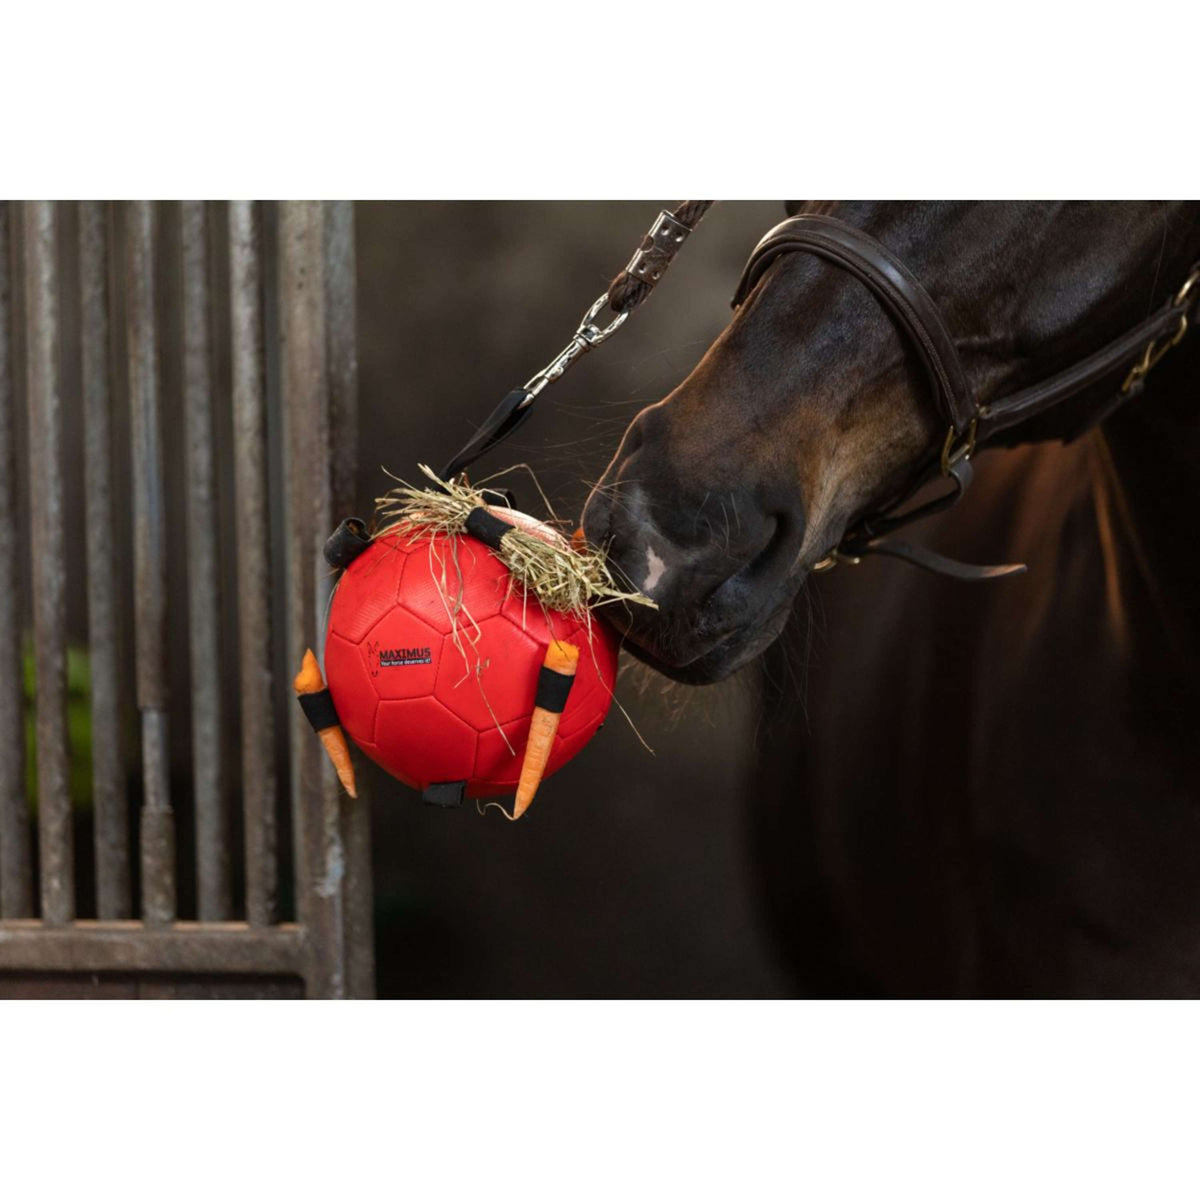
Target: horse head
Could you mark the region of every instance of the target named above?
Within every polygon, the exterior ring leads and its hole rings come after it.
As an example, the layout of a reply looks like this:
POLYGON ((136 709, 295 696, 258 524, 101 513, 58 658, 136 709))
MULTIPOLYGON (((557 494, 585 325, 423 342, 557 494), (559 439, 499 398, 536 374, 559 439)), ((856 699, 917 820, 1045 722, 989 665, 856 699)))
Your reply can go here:
MULTIPOLYGON (((863 282, 816 256, 796 253, 774 260, 693 372, 668 397, 638 412, 586 506, 583 525, 590 540, 607 546, 612 565, 657 603, 657 609, 633 608, 619 618, 633 652, 674 678, 698 684, 723 678, 754 658, 778 636, 807 577, 857 519, 890 496, 937 454, 947 434, 910 341, 863 282)), ((1138 323, 1170 294, 1200 250, 1200 217, 1195 206, 1151 203, 855 203, 804 209, 828 212, 873 235, 917 277, 938 307, 953 338, 970 391, 981 402, 1019 390, 1064 369, 1138 323)), ((1006 443, 1061 436, 1096 399, 1094 390, 1003 435, 1006 443)))

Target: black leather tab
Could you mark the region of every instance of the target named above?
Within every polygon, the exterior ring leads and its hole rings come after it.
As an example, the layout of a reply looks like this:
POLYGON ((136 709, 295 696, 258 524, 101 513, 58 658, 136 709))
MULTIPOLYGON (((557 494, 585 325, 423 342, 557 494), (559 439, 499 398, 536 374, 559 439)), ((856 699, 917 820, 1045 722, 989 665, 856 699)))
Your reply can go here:
POLYGON ((342 569, 350 565, 359 554, 369 547, 371 540, 367 533, 365 523, 357 518, 347 518, 341 522, 335 531, 327 540, 324 547, 324 558, 331 567, 342 569))
POLYGON ((466 780, 431 784, 422 792, 422 798, 426 803, 439 807, 448 808, 461 807, 465 794, 466 780))
POLYGON ((986 566, 963 563, 940 554, 925 547, 899 541, 879 540, 857 549, 856 554, 880 554, 900 559, 932 573, 967 582, 985 581, 1023 573, 1027 570, 1026 564, 1009 564, 986 566))
POLYGON ((846 535, 839 549, 845 556, 856 557, 879 554, 897 558, 936 574, 968 582, 989 580, 1025 572, 1025 564, 1009 564, 994 566, 978 566, 951 559, 925 547, 901 541, 887 540, 883 535, 947 509, 957 503, 973 479, 973 469, 968 458, 964 456, 949 466, 947 478, 952 487, 922 504, 892 516, 878 515, 864 520, 846 535))
POLYGON ((313 729, 318 732, 341 724, 328 688, 315 693, 301 694, 298 698, 303 711, 313 729))
POLYGON ((529 402, 530 394, 523 388, 517 388, 506 395, 460 452, 446 467, 439 477, 448 481, 452 480, 485 453, 513 433, 528 416, 534 406, 529 402))
POLYGON ((475 537, 493 550, 499 550, 503 537, 514 529, 513 525, 495 516, 485 508, 477 507, 468 514, 464 524, 466 532, 475 537))
POLYGON ((536 706, 548 712, 560 713, 564 710, 574 679, 574 675, 567 675, 543 666, 540 671, 535 701, 536 706))
POLYGON ((951 486, 948 490, 915 507, 897 513, 891 510, 882 514, 876 514, 863 519, 845 536, 841 549, 852 556, 863 552, 859 547, 869 543, 883 535, 941 512, 957 504, 972 481, 974 472, 969 459, 965 456, 950 465, 946 477, 951 486))

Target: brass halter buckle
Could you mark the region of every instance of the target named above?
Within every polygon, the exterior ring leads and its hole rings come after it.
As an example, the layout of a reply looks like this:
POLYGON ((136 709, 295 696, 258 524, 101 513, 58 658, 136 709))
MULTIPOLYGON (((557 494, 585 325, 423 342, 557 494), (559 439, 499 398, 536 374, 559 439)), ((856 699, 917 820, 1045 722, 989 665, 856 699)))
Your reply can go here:
MULTIPOLYGON (((957 432, 953 425, 949 428, 941 452, 940 462, 942 475, 947 477, 956 463, 971 457, 976 448, 978 421, 978 417, 972 419, 960 444, 956 445, 957 432)), ((809 568, 811 573, 825 573, 841 563, 857 565, 862 561, 861 556, 855 555, 836 546, 832 551, 809 568)), ((960 479, 959 493, 963 485, 960 479)))
MULTIPOLYGON (((1165 355, 1171 349, 1180 343, 1189 329, 1188 313, 1185 311, 1180 314, 1178 329, 1168 338, 1152 339, 1146 347, 1141 358, 1130 370, 1121 388, 1121 394, 1127 394, 1135 384, 1144 379, 1165 355)), ((1173 300, 1172 307, 1180 307, 1184 305, 1190 293, 1200 280, 1200 269, 1196 269, 1185 282, 1173 300)))
POLYGON ((948 431, 941 451, 940 464, 941 473, 943 477, 949 475, 951 467, 956 463, 964 458, 969 459, 975 451, 978 420, 977 416, 971 420, 964 439, 959 446, 954 445, 957 434, 955 429, 952 425, 948 431))
POLYGON ((823 573, 832 569, 840 563, 852 565, 859 565, 862 560, 860 556, 851 555, 836 548, 825 557, 811 566, 810 571, 814 573, 823 573))

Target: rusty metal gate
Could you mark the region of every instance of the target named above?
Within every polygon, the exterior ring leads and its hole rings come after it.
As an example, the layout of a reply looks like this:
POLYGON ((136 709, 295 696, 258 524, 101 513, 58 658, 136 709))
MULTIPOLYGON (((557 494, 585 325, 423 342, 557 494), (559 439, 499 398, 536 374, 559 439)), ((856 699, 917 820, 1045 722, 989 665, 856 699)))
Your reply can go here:
POLYGON ((0 204, 0 924, 0 995, 249 995, 368 996, 374 991, 368 808, 343 795, 290 695, 290 676, 306 645, 316 646, 331 583, 319 551, 329 531, 354 505, 356 423, 354 213, 350 203, 27 203, 0 204))

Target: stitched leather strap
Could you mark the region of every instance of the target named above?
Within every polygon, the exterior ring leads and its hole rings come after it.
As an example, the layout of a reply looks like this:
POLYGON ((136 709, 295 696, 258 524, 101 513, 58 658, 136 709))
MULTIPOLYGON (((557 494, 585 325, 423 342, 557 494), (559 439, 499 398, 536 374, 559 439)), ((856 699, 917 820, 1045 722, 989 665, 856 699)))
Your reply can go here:
MULTIPOLYGON (((972 479, 968 459, 973 449, 1002 431, 1038 415, 1097 384, 1128 370, 1151 342, 1183 333, 1189 311, 1200 295, 1187 296, 1190 281, 1175 298, 1148 319, 1064 371, 1009 396, 979 406, 971 394, 953 342, 937 306, 914 275, 872 236, 833 217, 816 215, 791 216, 768 232, 751 254, 734 294, 733 307, 740 307, 773 263, 784 253, 810 252, 848 271, 868 287, 909 336, 927 372, 939 408, 958 439, 971 438, 956 461, 941 465, 952 489, 912 510, 898 510, 937 473, 937 464, 918 472, 905 491, 848 529, 838 550, 844 558, 879 553, 900 558, 934 572, 966 580, 990 579, 1022 572, 1023 564, 987 567, 959 563, 917 545, 883 540, 882 535, 956 504, 972 479)), ((1113 398, 1067 435, 1075 437, 1142 390, 1140 378, 1132 386, 1118 387, 1113 398)))
POLYGON ((965 434, 978 409, 971 395, 954 344, 938 308, 919 281, 889 250, 867 233, 835 218, 811 214, 788 218, 766 234, 750 256, 734 295, 733 306, 738 308, 773 263, 784 254, 802 251, 811 253, 845 269, 866 285, 908 334, 928 374, 940 410, 959 435, 965 434))
MULTIPOLYGON (((1140 356, 1150 341, 1173 334, 1179 329, 1180 321, 1189 311, 1189 300, 1179 305, 1170 303, 1153 315, 1099 350, 1052 377, 981 407, 977 441, 981 442, 1008 428, 1031 418, 1103 381, 1126 373, 1132 362, 1140 356)), ((1116 405, 1105 405, 1101 414, 1106 417, 1116 405)))

